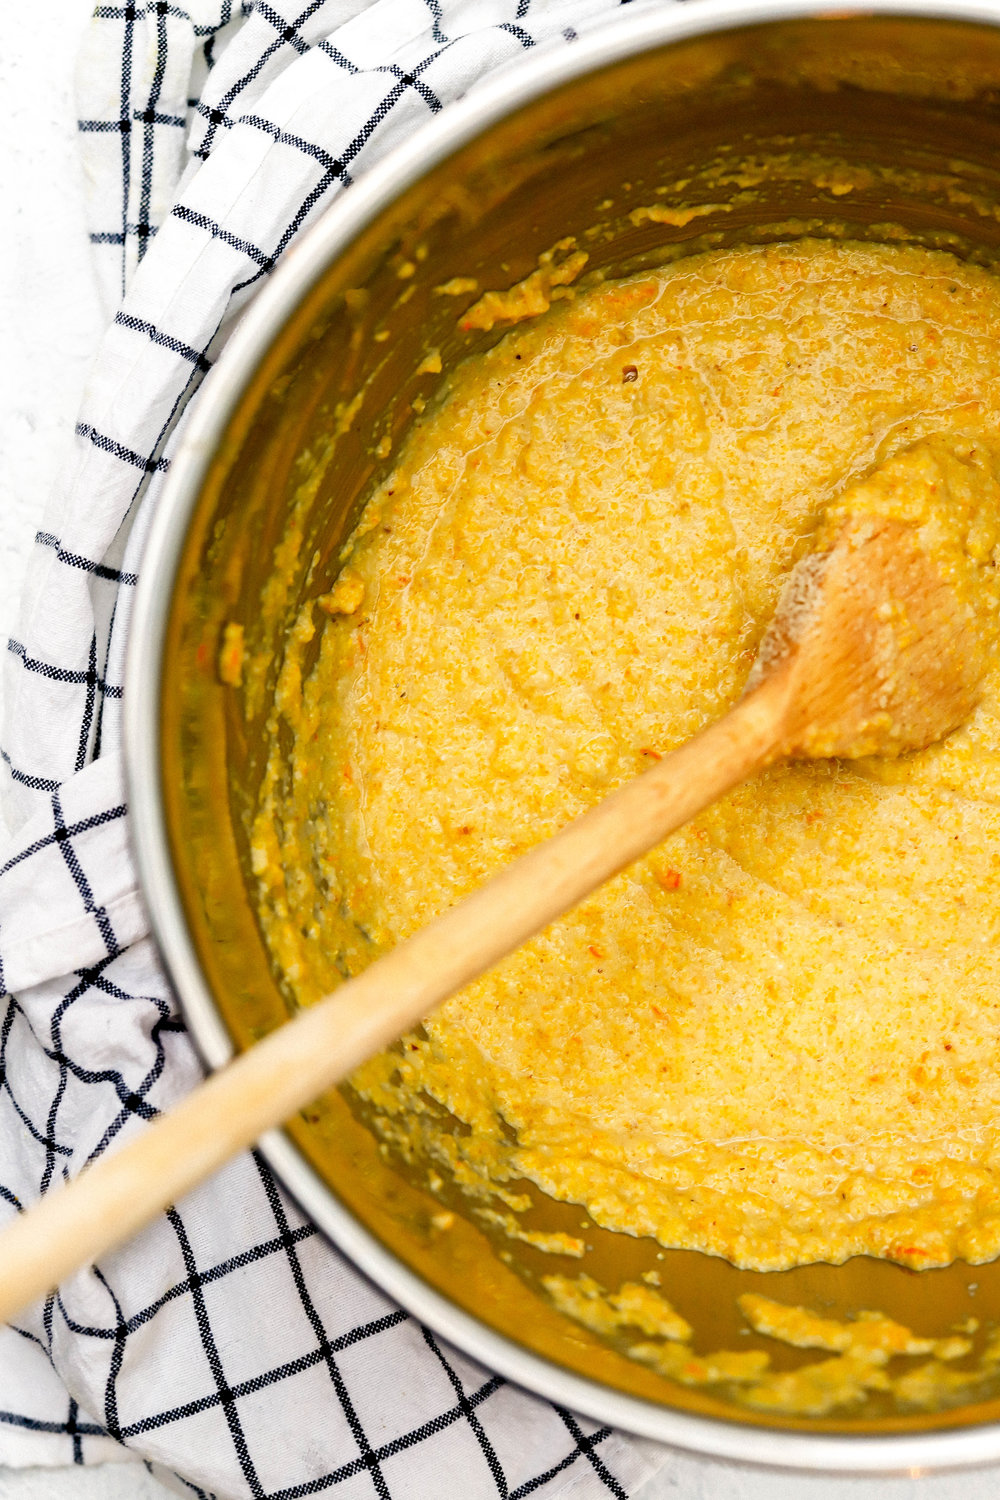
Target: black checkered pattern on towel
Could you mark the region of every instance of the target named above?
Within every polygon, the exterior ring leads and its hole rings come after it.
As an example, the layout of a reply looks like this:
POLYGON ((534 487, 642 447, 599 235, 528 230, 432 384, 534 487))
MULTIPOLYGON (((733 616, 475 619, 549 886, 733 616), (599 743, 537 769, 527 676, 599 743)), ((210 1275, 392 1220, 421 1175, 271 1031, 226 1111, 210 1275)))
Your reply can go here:
MULTIPOLYGON (((151 942, 131 863, 120 761, 123 650, 146 529, 190 399, 210 372, 231 322, 301 228, 388 149, 484 76, 540 42, 566 40, 618 8, 613 0, 420 0, 151 0, 97 6, 79 71, 81 145, 90 193, 91 233, 111 320, 86 392, 73 459, 36 545, 19 628, 5 654, 4 813, 15 834, 0 860, 0 1216, 15 1213, 190 1090, 200 1072, 151 942)), ((656 1463, 647 1448, 524 1394, 447 1347, 358 1274, 295 1209, 258 1156, 244 1155, 122 1250, 76 1276, 0 1337, 0 1461, 88 1462, 122 1454, 122 1446, 180 1476, 194 1495, 281 1500, 329 1492, 348 1500, 462 1500, 626 1497, 656 1463)))

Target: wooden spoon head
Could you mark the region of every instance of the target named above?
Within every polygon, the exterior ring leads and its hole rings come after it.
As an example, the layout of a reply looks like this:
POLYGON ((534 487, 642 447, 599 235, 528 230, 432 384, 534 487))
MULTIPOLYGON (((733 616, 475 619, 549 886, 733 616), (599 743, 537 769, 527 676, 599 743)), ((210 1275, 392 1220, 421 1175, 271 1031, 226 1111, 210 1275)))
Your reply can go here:
POLYGON ((843 495, 828 515, 820 550, 805 558, 791 573, 749 679, 748 691, 765 683, 781 692, 784 716, 780 754, 799 758, 893 756, 934 743, 962 724, 975 709, 998 631, 997 525, 1000 520, 1000 467, 996 455, 959 438, 933 438, 914 445, 843 495))
POLYGON ((961 725, 975 709, 989 661, 987 632, 975 602, 944 576, 939 562, 925 551, 918 527, 897 520, 861 517, 845 522, 830 552, 809 556, 794 570, 758 659, 765 671, 784 670, 789 690, 784 753, 801 758, 891 756, 930 745, 961 725))

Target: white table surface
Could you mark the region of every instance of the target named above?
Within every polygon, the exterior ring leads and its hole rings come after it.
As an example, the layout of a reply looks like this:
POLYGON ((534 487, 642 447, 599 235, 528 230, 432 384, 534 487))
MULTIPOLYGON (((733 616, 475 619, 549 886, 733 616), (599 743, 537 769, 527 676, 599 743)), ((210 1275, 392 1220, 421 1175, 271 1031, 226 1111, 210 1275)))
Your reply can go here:
MULTIPOLYGON (((48 0, 45 5, 0 4, 0 191, 3 219, 0 259, 0 642, 14 627, 25 557, 67 450, 87 367, 104 324, 91 274, 75 154, 71 78, 79 36, 91 10, 91 0, 48 0)), ((963 1475, 849 1479, 778 1474, 676 1455, 635 1500, 868 1500, 994 1500, 1000 1485, 1000 1468, 963 1475)), ((138 1464, 89 1469, 0 1471, 0 1500, 165 1500, 169 1493, 138 1464)))

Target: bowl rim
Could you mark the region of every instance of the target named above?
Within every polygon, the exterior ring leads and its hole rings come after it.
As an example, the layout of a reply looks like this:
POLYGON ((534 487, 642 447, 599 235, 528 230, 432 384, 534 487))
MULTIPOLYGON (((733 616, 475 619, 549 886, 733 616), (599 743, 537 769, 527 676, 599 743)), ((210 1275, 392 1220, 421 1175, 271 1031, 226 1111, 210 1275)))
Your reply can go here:
MULTIPOLYGON (((210 1071, 232 1058, 234 1047, 212 997, 188 931, 170 857, 162 799, 159 737, 161 666, 171 597, 191 516, 217 445, 254 371, 287 320, 329 265, 399 193, 486 129, 551 90, 641 52, 690 38, 771 22, 815 18, 890 17, 945 20, 1000 27, 1000 0, 763 0, 690 0, 663 10, 654 1, 622 18, 608 19, 565 47, 543 46, 506 66, 429 121, 365 173, 292 243, 235 328, 183 426, 144 544, 126 654, 123 736, 131 840, 154 937, 198 1052, 210 1071)), ((337 1248, 384 1292, 462 1352, 537 1395, 630 1433, 711 1458, 791 1470, 845 1474, 909 1474, 981 1466, 1000 1459, 1000 1423, 987 1422, 924 1433, 863 1435, 807 1433, 688 1413, 614 1390, 532 1353, 458 1308, 382 1245, 337 1199, 287 1134, 279 1128, 262 1136, 258 1147, 285 1187, 337 1248)))

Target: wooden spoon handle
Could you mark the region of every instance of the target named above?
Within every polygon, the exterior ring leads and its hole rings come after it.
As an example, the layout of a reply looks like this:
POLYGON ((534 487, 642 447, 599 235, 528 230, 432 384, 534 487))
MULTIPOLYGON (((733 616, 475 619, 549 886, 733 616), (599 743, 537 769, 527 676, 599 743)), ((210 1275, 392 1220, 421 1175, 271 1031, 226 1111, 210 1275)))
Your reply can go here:
POLYGON ((505 869, 491 881, 339 988, 221 1069, 128 1144, 85 1169, 74 1182, 54 1190, 0 1233, 0 1324, 66 1276, 123 1241, 271 1127, 287 1119, 419 1021, 440 1003, 771 759, 779 743, 783 695, 766 682, 718 722, 505 869))

